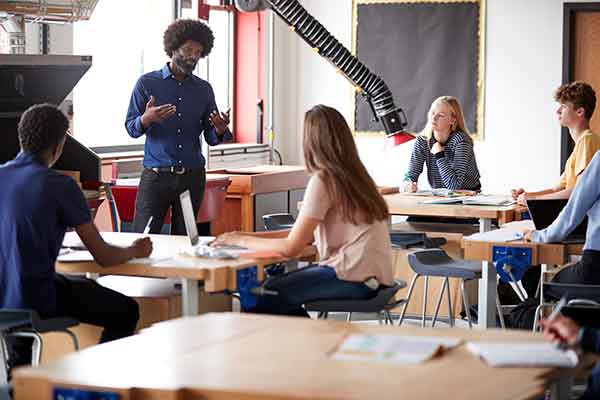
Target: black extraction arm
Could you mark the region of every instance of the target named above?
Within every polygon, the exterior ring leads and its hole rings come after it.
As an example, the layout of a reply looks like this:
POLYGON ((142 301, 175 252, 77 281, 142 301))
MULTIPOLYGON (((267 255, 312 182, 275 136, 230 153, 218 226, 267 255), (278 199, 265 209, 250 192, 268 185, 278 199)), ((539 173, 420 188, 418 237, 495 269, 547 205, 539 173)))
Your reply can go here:
POLYGON ((398 134, 409 135, 403 131, 407 123, 403 110, 395 106, 391 91, 383 80, 372 72, 332 35, 296 0, 236 0, 236 6, 243 11, 255 11, 263 9, 270 9, 274 12, 300 36, 306 43, 317 51, 322 56, 328 60, 351 82, 361 90, 372 110, 376 120, 381 122, 387 135, 389 136, 398 134))

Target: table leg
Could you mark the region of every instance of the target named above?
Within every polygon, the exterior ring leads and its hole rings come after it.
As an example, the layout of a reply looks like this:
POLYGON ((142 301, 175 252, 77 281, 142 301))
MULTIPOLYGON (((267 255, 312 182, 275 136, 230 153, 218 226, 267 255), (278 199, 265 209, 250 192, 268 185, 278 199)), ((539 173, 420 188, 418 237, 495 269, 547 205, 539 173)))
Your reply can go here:
MULTIPOLYGON (((478 328, 483 329, 491 328, 496 326, 496 297, 497 275, 492 262, 482 261, 482 276, 479 282, 478 309, 478 328)), ((480 221, 480 232, 486 232, 491 230, 491 219, 481 218, 480 221)))
POLYGON ((199 284, 198 280, 182 278, 182 316, 193 316, 198 315, 199 291, 199 284))

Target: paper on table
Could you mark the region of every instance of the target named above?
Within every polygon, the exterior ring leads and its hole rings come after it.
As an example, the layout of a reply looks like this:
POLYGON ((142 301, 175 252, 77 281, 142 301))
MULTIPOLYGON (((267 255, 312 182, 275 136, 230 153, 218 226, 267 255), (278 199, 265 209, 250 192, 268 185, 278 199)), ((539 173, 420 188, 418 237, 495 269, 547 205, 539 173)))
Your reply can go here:
POLYGON ((467 349, 484 360, 489 365, 493 367, 514 366, 521 366, 534 367, 545 366, 568 367, 575 367, 578 363, 578 357, 575 351, 571 350, 559 350, 553 343, 545 342, 534 343, 530 342, 526 343, 512 343, 508 342, 504 343, 484 342, 468 342, 467 349))
POLYGON ((94 261, 94 259, 90 252, 86 250, 74 250, 62 249, 56 261, 63 262, 85 262, 94 261))
POLYGON ((115 185, 120 186, 139 186, 140 178, 124 178, 122 179, 116 179, 115 181, 115 185))
POLYGON ((84 249, 86 248, 79 236, 75 231, 71 231, 66 233, 63 240, 62 247, 69 248, 77 248, 84 249))
POLYGON ((523 239, 523 232, 509 229, 498 229, 490 231, 479 233, 464 237, 464 240, 476 241, 495 242, 506 242, 523 239))
POLYGON ((461 197, 443 197, 441 198, 431 199, 422 201, 421 203, 426 204, 458 204, 463 202, 463 198, 461 197))
POLYGON ((331 356, 336 360, 349 360, 386 362, 398 364, 410 364, 419 363, 431 358, 439 351, 443 348, 451 348, 458 345, 461 341, 460 339, 437 337, 424 337, 385 335, 352 334, 347 337, 331 356))
POLYGON ((514 199, 510 196, 496 195, 477 195, 473 196, 467 197, 463 199, 463 204, 470 205, 479 205, 502 206, 506 206, 511 205, 516 203, 514 199))

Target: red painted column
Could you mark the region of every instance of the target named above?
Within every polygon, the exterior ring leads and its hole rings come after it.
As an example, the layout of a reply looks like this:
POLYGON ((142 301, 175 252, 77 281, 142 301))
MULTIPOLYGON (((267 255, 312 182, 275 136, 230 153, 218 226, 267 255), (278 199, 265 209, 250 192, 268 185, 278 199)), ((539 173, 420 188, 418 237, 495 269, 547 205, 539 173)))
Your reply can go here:
POLYGON ((235 67, 236 74, 235 83, 235 131, 236 141, 240 143, 255 143, 257 135, 257 100, 264 100, 265 66, 265 12, 256 12, 248 13, 238 12, 236 20, 235 39, 236 52, 235 67))

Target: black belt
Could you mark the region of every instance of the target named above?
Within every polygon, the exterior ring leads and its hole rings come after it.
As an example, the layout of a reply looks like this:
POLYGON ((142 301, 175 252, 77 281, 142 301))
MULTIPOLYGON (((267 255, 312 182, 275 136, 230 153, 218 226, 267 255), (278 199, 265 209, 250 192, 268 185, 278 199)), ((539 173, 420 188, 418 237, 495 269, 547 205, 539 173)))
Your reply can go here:
POLYGON ((170 173, 180 175, 184 174, 193 170, 184 167, 176 166, 172 166, 170 167, 157 167, 147 168, 157 173, 170 173))

